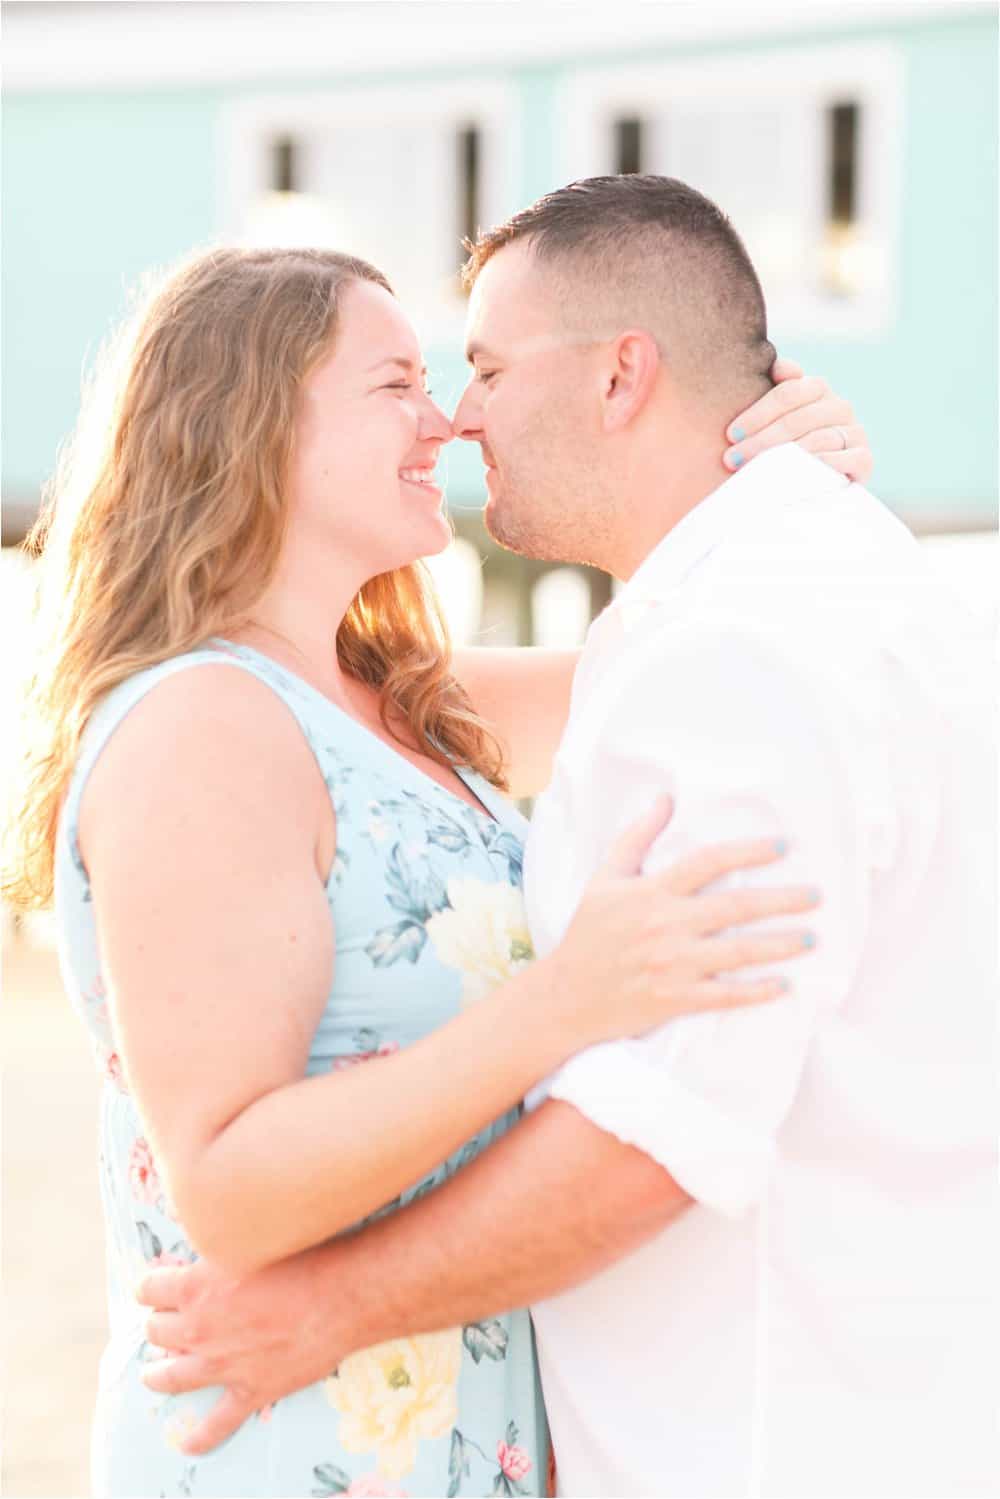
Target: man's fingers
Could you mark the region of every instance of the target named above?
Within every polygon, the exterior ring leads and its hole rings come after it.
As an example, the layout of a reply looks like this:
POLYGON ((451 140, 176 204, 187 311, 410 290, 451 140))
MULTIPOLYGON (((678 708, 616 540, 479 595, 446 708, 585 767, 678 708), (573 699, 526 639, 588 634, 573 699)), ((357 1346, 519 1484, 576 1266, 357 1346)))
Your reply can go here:
POLYGON ((145 1329, 146 1340, 154 1346, 173 1352, 185 1352, 187 1343, 186 1330, 182 1316, 174 1311, 158 1311, 150 1314, 146 1320, 145 1329))
POLYGON ((161 1358, 143 1365, 141 1375, 143 1383, 150 1389, 158 1393, 173 1395, 189 1392, 209 1386, 214 1382, 211 1374, 203 1358, 194 1354, 183 1354, 177 1357, 161 1358))
POLYGON ((786 855, 788 845, 781 839, 767 838, 754 840, 742 840, 706 846, 682 858, 655 877, 667 892, 676 895, 689 895, 696 894, 714 882, 736 871, 770 865, 786 855))
POLYGON ((181 1449, 186 1455, 200 1456, 212 1450, 236 1431, 254 1412, 255 1408, 246 1397, 226 1390, 208 1415, 181 1443, 181 1449))
POLYGON ((656 799, 650 808, 615 840, 603 866, 606 873, 617 875, 636 875, 640 872, 643 861, 652 844, 668 824, 673 814, 674 806, 673 798, 667 794, 656 799))
POLYGON ((173 1310, 180 1306, 180 1290, 182 1283, 181 1277, 187 1275, 189 1266, 159 1268, 145 1273, 137 1282, 134 1291, 134 1299, 140 1304, 153 1307, 159 1310, 173 1310))

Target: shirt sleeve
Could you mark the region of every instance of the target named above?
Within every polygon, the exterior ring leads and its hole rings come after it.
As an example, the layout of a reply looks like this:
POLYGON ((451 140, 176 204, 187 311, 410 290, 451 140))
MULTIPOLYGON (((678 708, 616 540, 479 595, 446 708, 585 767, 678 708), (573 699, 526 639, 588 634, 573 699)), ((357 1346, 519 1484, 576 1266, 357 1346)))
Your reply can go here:
POLYGON ((780 971, 792 984, 788 997, 758 1006, 676 1019, 646 1037, 590 1048, 572 1058, 531 1096, 529 1108, 548 1096, 569 1102, 595 1124, 653 1156, 695 1200, 726 1215, 738 1216, 761 1197, 775 1164, 780 1126, 792 1107, 825 1014, 840 1006, 852 983, 868 920, 872 869, 891 841, 891 809, 885 775, 879 774, 874 737, 830 675, 817 675, 802 648, 715 621, 654 631, 641 650, 629 652, 630 666, 609 697, 598 757, 602 847, 666 789, 676 799, 673 820, 647 856, 646 871, 660 870, 699 846, 740 837, 780 836, 789 842, 789 855, 775 864, 728 878, 729 886, 804 883, 819 886, 824 904, 804 916, 774 918, 774 927, 807 926, 816 933, 817 947, 801 959, 736 975, 749 978, 780 971))

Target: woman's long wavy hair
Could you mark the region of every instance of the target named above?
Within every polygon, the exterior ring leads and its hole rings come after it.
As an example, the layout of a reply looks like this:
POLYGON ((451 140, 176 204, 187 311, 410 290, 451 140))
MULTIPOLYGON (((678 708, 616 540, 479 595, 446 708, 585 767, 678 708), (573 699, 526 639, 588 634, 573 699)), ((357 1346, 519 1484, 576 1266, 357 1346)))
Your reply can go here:
MULTIPOLYGON (((49 904, 53 891, 54 848, 59 814, 85 726, 102 696, 128 676, 225 633, 246 620, 274 573, 286 530, 287 482, 298 388, 335 341, 339 291, 357 278, 392 289, 378 270, 361 260, 326 250, 221 250, 201 254, 169 277, 103 359, 74 437, 59 466, 27 547, 38 556, 37 647, 25 701, 24 786, 8 821, 3 897, 22 910, 49 904)), ((379 690, 382 722, 402 717, 425 752, 441 762, 470 766, 503 787, 501 747, 451 674, 448 633, 426 568, 415 563, 367 581, 353 601, 337 633, 337 655, 346 672, 379 690)))

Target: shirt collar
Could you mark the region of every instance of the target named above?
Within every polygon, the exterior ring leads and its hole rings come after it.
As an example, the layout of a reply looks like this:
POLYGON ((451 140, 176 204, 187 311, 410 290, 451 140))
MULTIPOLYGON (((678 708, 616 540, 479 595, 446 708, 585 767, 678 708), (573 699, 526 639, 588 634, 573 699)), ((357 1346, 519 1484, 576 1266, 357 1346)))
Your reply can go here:
POLYGON ((637 617, 681 585, 726 536, 761 523, 767 515, 795 500, 846 487, 851 482, 793 444, 785 444, 765 451, 710 493, 664 535, 604 612, 615 615, 626 632, 637 617))

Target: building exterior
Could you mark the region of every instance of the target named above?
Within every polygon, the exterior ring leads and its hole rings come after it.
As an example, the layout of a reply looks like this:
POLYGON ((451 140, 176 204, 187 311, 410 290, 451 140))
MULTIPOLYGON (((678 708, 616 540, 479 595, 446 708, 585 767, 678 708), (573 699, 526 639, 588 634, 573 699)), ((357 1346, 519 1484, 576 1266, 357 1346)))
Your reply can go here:
MULTIPOLYGON (((124 308, 126 289, 144 272, 214 240, 333 243, 371 258, 386 271, 420 329, 436 394, 447 408, 464 388, 460 238, 571 178, 603 171, 656 170, 698 185, 730 212, 762 274, 775 343, 851 398, 877 452, 876 490, 918 532, 988 529, 995 524, 997 16, 992 4, 762 4, 530 5, 375 1, 367 4, 15 4, 6 6, 3 493, 14 540, 76 415, 81 371, 124 308)), ((477 517, 484 493, 478 451, 458 443, 447 451, 448 497, 460 535, 488 557, 481 617, 487 640, 572 639, 608 590, 599 574, 542 578, 544 569, 494 552, 477 517)), ((466 615, 479 612, 466 552, 466 615)))

